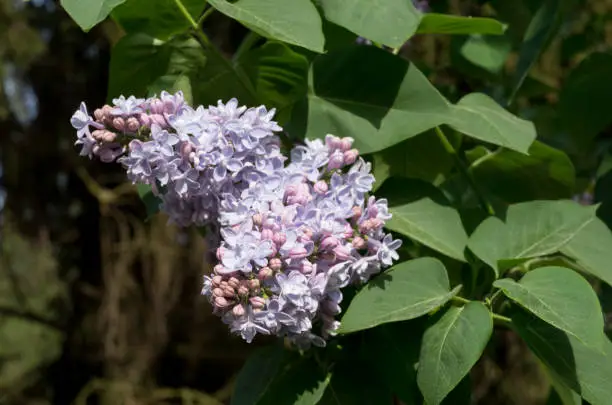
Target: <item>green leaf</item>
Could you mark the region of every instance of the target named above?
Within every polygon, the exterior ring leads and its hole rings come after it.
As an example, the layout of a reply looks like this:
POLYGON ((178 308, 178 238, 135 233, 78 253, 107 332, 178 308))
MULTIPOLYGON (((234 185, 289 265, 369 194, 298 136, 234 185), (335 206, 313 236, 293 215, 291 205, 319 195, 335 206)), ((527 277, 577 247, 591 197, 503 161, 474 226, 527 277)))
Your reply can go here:
POLYGON ((559 102, 559 116, 563 128, 569 132, 574 145, 583 150, 588 150, 596 136, 612 122, 612 117, 604 107, 612 90, 612 81, 609 74, 612 68, 612 54, 606 53, 593 53, 583 60, 578 67, 572 69, 561 90, 559 102))
POLYGON ((321 138, 330 133, 340 136, 350 136, 355 138, 355 147, 365 154, 381 150, 443 123, 450 112, 450 105, 438 91, 414 65, 383 50, 374 47, 354 46, 317 57, 313 63, 309 75, 309 86, 307 120, 290 132, 310 138, 321 138))
POLYGON ((445 201, 442 193, 429 184, 421 181, 410 179, 392 179, 386 181, 378 191, 379 194, 389 198, 390 206, 389 210, 393 217, 384 224, 386 228, 411 238, 433 249, 458 260, 465 261, 464 250, 467 245, 468 237, 464 229, 458 212, 445 201))
MULTIPOLYGON (((159 39, 165 40, 173 35, 181 33, 190 28, 190 24, 179 9, 174 1, 164 0, 129 0, 112 11, 112 15, 127 33, 143 33, 159 39)), ((204 9, 206 1, 201 0, 180 0, 195 21, 204 9)))
POLYGON ((537 141, 529 148, 529 155, 524 154, 509 150, 501 149, 496 152, 488 154, 476 161, 469 169, 477 183, 483 190, 496 196, 509 203, 513 203, 537 199, 550 199, 571 198, 575 184, 575 170, 570 158, 563 152, 537 141))
POLYGON ((471 302, 462 307, 452 307, 435 323, 427 329, 423 337, 417 376, 418 385, 428 405, 438 405, 467 374, 480 357, 491 336, 493 328, 493 321, 487 308, 481 302, 471 302))
POLYGON ((125 2, 125 0, 61 0, 60 4, 77 24, 85 31, 89 31, 93 27, 106 18, 114 8, 125 2))
POLYGON ((605 223, 598 218, 594 218, 594 220, 581 229, 561 250, 561 252, 575 259, 585 270, 612 286, 612 233, 605 223))
POLYGON ((612 374, 612 342, 605 338, 603 351, 585 345, 575 338, 551 326, 526 312, 517 309, 512 312, 512 322, 517 331, 531 349, 546 366, 551 374, 569 388, 577 392, 592 405, 604 405, 609 404, 612 393, 612 386, 608 377, 612 374))
POLYGON ((454 162, 452 157, 444 148, 436 135, 432 132, 428 131, 372 155, 373 168, 372 173, 376 179, 374 191, 389 177, 407 177, 419 179, 432 183, 442 180, 452 169, 454 162))
POLYGON ((544 0, 532 19, 528 27, 524 37, 515 74, 512 93, 509 101, 513 100, 526 78, 529 71, 547 47, 557 32, 566 14, 570 9, 572 0, 544 0))
POLYGON ((313 355, 306 358, 296 359, 286 364, 274 379, 260 400, 255 403, 251 402, 246 402, 243 404, 262 405, 269 405, 288 404, 295 405, 314 405, 318 403, 323 396, 331 378, 331 374, 324 371, 317 363, 313 355))
POLYGON ((341 326, 339 332, 344 334, 370 328, 386 323, 413 319, 423 315, 443 305, 459 292, 460 286, 451 291, 447 274, 445 267, 438 259, 424 257, 398 264, 369 282, 353 299, 342 319, 341 326))
POLYGON ((509 148, 521 152, 526 153, 536 137, 536 131, 532 122, 521 119, 511 114, 487 95, 480 93, 472 93, 463 97, 452 110, 452 114, 448 120, 448 124, 458 131, 480 140, 509 148))
POLYGON ((428 13, 423 15, 417 30, 417 34, 477 34, 500 35, 504 33, 506 26, 495 19, 478 17, 467 17, 443 14, 428 13))
POLYGON ((470 237, 468 246, 477 256, 494 269, 496 273, 507 268, 502 261, 508 261, 531 258, 557 252, 595 218, 596 207, 582 206, 572 201, 564 200, 557 201, 535 201, 516 204, 509 206, 505 222, 495 217, 490 217, 481 223, 470 237))
POLYGON ((323 10, 326 19, 355 33, 360 36, 381 44, 394 48, 400 47, 415 33, 420 22, 421 14, 414 6, 412 1, 398 0, 387 0, 382 3, 375 4, 368 0, 320 0, 320 5, 323 10))
POLYGON ((294 0, 290 1, 280 0, 239 0, 231 2, 224 0, 209 0, 210 4, 222 13, 236 20, 257 33, 268 38, 275 39, 306 48, 316 52, 323 52, 325 39, 323 35, 321 18, 314 4, 309 0, 294 0))
POLYGON ((416 380, 416 365, 419 359, 419 354, 423 332, 427 321, 426 316, 414 320, 382 325, 368 331, 365 336, 364 350, 374 369, 373 371, 382 377, 394 393, 406 405, 418 405, 422 403, 416 380))
POLYGON ((109 71, 109 87, 108 94, 110 100, 122 94, 126 95, 147 96, 149 88, 161 77, 169 74, 176 75, 193 73, 205 65, 206 60, 198 43, 193 39, 183 39, 179 38, 164 42, 143 34, 125 35, 112 49, 109 71))
POLYGON ((235 384, 231 401, 231 405, 256 405, 269 389, 273 382, 275 377, 282 367, 285 354, 281 345, 274 345, 257 350, 251 355, 239 373, 235 384))
POLYGON ((504 66, 506 60, 512 48, 512 44, 506 36, 492 36, 472 35, 464 42, 459 51, 462 56, 471 63, 488 71, 494 74, 500 73, 504 66))
POLYGON ((236 67, 244 70, 253 83, 260 102, 264 104, 269 108, 274 107, 282 114, 294 104, 305 96, 307 89, 308 59, 282 43, 269 42, 260 47, 252 50, 243 55, 237 62, 236 67))
MULTIPOLYGON (((334 366, 331 380, 323 397, 317 405, 362 405, 379 404, 384 405, 393 403, 393 397, 386 383, 379 378, 379 376, 373 373, 368 373, 367 363, 358 359, 353 358, 349 358, 341 361, 334 366)), ((278 402, 273 405, 282 405, 278 402)))
POLYGON ((156 214, 160 209, 160 205, 162 202, 160 198, 153 194, 151 186, 144 184, 137 184, 137 191, 140 198, 144 204, 146 209, 147 217, 149 218, 156 214))
POLYGON ((572 270, 562 267, 551 267, 538 268, 529 272, 518 282, 511 279, 504 279, 498 280, 492 285, 503 290, 505 295, 546 322, 575 337, 590 346, 601 347, 602 343, 604 326, 602 313, 598 298, 588 282, 581 276, 572 270))

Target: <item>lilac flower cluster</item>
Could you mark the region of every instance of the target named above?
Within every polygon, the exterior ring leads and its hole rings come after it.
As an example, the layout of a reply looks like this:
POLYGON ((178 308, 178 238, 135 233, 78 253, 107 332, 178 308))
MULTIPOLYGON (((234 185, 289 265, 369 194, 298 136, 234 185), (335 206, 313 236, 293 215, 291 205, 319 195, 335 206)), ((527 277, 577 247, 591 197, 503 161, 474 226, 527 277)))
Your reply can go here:
POLYGON ((295 147, 291 153, 291 164, 273 173, 253 176, 239 198, 229 195, 222 197, 219 217, 223 242, 217 251, 219 262, 211 278, 207 276, 203 292, 212 302, 215 310, 232 330, 250 342, 257 333, 284 336, 300 346, 316 345, 323 346, 330 335, 334 335, 340 324, 334 317, 340 313, 341 289, 351 283, 362 283, 398 258, 396 251, 402 242, 383 232, 383 225, 390 217, 386 200, 367 197, 374 181, 369 164, 360 159, 356 149, 351 149, 352 139, 328 135, 325 140, 306 141, 306 145, 295 147))
POLYGON ((82 146, 81 155, 95 156, 106 162, 117 160, 126 168, 128 177, 134 183, 149 184, 162 200, 161 210, 168 214, 171 221, 181 226, 197 225, 202 226, 215 221, 219 194, 239 195, 241 186, 252 173, 271 172, 282 166, 284 159, 280 153, 279 140, 273 133, 282 130, 272 119, 275 111, 267 111, 263 106, 255 108, 238 107, 237 100, 233 99, 226 104, 219 102, 217 106, 192 108, 186 104, 181 93, 173 95, 163 92, 159 98, 139 99, 132 96, 113 99, 114 106, 107 105, 94 111, 95 120, 88 113, 84 103, 72 118, 71 123, 77 130, 77 144, 82 146))
POLYGON ((396 251, 402 243, 383 231, 384 222, 390 218, 386 200, 369 196, 374 180, 369 166, 352 146, 353 140, 329 135, 324 140, 307 141, 291 150, 288 164, 280 149, 280 139, 274 133, 282 130, 273 120, 274 111, 261 107, 253 108, 239 107, 235 99, 214 106, 193 108, 186 104, 181 93, 173 95, 163 92, 159 98, 142 99, 121 97, 89 115, 83 103, 70 121, 77 131, 77 144, 82 146, 81 154, 108 162, 116 160, 124 166, 131 182, 150 185, 162 200, 161 208, 179 226, 206 225, 220 241, 216 253, 219 262, 205 279, 203 293, 212 303, 214 310, 231 329, 249 342, 259 333, 286 337, 299 346, 325 345, 325 341, 337 331, 339 324, 335 317, 340 313, 341 289, 352 283, 362 283, 398 258, 396 251))

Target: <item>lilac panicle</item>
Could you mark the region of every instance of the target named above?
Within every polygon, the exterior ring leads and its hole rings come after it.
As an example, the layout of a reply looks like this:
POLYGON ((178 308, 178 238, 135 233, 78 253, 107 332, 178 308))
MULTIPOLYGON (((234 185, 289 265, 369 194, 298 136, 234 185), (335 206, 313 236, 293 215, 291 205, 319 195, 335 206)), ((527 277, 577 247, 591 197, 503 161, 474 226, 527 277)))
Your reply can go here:
POLYGON ((385 200, 370 195, 374 180, 369 166, 353 147, 353 139, 327 135, 324 140, 308 140, 292 149, 288 158, 281 153, 279 137, 275 133, 282 130, 274 120, 274 111, 263 107, 249 108, 239 105, 236 99, 214 106, 193 108, 185 103, 182 95, 162 92, 160 96, 147 99, 121 96, 94 112, 92 117, 83 103, 73 116, 70 122, 77 131, 77 145, 81 145, 81 155, 98 158, 105 162, 116 161, 124 166, 132 183, 149 184, 162 201, 160 209, 169 216, 170 221, 184 227, 195 225, 208 227, 210 242, 217 245, 216 252, 218 263, 211 274, 204 277, 203 294, 210 300, 214 311, 232 331, 250 342, 258 334, 282 336, 301 347, 322 346, 338 329, 342 289, 350 284, 363 283, 398 259, 397 250, 402 243, 383 231, 384 223, 391 217, 385 200))

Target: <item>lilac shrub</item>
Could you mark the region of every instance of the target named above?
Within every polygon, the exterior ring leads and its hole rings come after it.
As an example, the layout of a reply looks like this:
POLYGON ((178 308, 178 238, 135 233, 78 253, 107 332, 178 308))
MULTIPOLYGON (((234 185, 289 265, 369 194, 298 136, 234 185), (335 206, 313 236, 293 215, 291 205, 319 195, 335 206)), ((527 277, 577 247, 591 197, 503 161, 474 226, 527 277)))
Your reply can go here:
POLYGON ((307 140, 290 151, 290 160, 281 153, 280 138, 274 134, 282 130, 273 119, 274 109, 239 107, 236 99, 215 106, 192 108, 186 104, 181 93, 173 95, 163 92, 159 98, 142 99, 121 97, 95 111, 92 119, 83 103, 71 119, 82 155, 120 163, 133 183, 150 185, 162 201, 160 208, 179 226, 207 226, 220 242, 215 252, 219 262, 204 280, 203 294, 210 300, 214 311, 233 331, 250 343, 257 333, 285 337, 300 347, 320 346, 340 328, 336 316, 341 312, 342 289, 350 284, 363 283, 399 258, 396 251, 402 243, 383 231, 384 224, 390 217, 386 200, 369 196, 374 180, 369 166, 352 146, 353 139, 327 135, 324 140, 307 140))

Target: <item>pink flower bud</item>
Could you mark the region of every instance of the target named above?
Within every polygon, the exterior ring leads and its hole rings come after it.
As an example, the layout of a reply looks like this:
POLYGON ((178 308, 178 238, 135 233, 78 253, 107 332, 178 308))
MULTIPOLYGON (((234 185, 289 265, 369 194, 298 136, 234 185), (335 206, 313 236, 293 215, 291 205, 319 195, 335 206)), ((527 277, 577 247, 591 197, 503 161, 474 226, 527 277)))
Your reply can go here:
POLYGON ((286 234, 279 232, 278 233, 274 233, 272 241, 273 240, 277 245, 282 246, 286 241, 286 234))
POLYGON ((159 99, 152 99, 150 103, 150 109, 153 114, 163 114, 164 110, 164 103, 159 99))
POLYGON ((245 313, 245 309, 243 305, 241 304, 236 304, 232 309, 233 316, 234 315, 239 317, 244 315, 245 313))
POLYGON ((188 157, 193 151, 193 145, 189 142, 182 142, 180 146, 180 152, 181 156, 186 157, 188 157))
POLYGON ((264 268, 261 268, 258 274, 258 279, 262 281, 271 278, 273 275, 273 271, 271 268, 267 267, 262 267, 264 268))
POLYGON ((358 236, 354 238, 353 237, 352 245, 355 249, 359 250, 365 248, 367 244, 366 241, 362 238, 358 236))
POLYGON ((216 297, 214 300, 215 305, 220 308, 224 308, 228 306, 229 304, 228 300, 226 298, 222 297, 216 297))
POLYGON ((238 288, 240 285, 240 281, 235 277, 230 277, 228 281, 227 282, 230 287, 234 288, 238 288))
POLYGON ((152 121, 149 115, 144 113, 140 114, 139 114, 138 118, 140 125, 140 126, 149 128, 151 125, 152 121))
POLYGON ((227 298, 232 298, 234 297, 236 293, 235 289, 229 286, 227 286, 223 288, 223 295, 227 298))
POLYGON ((338 149, 342 146, 342 142, 340 138, 330 134, 325 135, 325 143, 328 148, 332 150, 338 149))
POLYGON ((302 237, 303 241, 311 241, 314 234, 313 230, 310 228, 306 227, 302 229, 302 237))
POLYGON ((222 280, 220 284, 221 288, 225 288, 229 287, 229 286, 228 282, 224 280, 223 282, 222 280))
POLYGON ((255 291, 259 290, 260 286, 260 281, 257 279, 249 279, 251 280, 247 280, 247 285, 251 290, 255 291))
POLYGON ((137 118, 133 117, 129 117, 125 122, 125 131, 133 133, 137 132, 140 127, 140 123, 137 118))
POLYGON ((353 229, 349 223, 345 224, 344 231, 343 235, 345 239, 351 238, 353 235, 353 229))
POLYGON ((219 286, 223 280, 222 276, 218 275, 216 275, 212 277, 212 284, 215 286, 219 286))
POLYGON ((348 260, 351 256, 350 255, 350 251, 346 248, 343 246, 338 246, 332 250, 338 260, 344 261, 348 260))
POLYGON ((242 296, 246 296, 249 295, 250 292, 248 287, 244 285, 241 285, 238 289, 238 295, 242 296))
POLYGON ((223 258, 224 254, 224 248, 222 247, 218 247, 216 251, 216 257, 220 262, 223 258))
POLYGON ((301 273, 306 274, 304 275, 309 275, 313 272, 314 268, 314 266, 311 262, 307 260, 303 260, 300 265, 300 269, 301 273))
POLYGON ((307 250, 303 247, 295 247, 289 251, 289 257, 293 259, 302 259, 308 256, 308 254, 307 250))
POLYGON ((124 119, 120 117, 117 117, 113 119, 112 124, 115 129, 123 132, 125 129, 125 121, 124 119))
POLYGON ((255 296, 257 297, 251 297, 249 300, 249 301, 251 305, 254 309, 263 309, 265 305, 265 299, 261 297, 255 296))
POLYGON ((343 155, 344 157, 344 164, 346 165, 350 165, 354 163, 359 155, 359 152, 355 149, 350 149, 352 150, 345 151, 343 155))
POLYGON ((106 130, 95 130, 91 132, 92 137, 97 141, 102 141, 104 137, 106 130))
POLYGON ((329 237, 326 237, 321 241, 320 248, 322 251, 332 250, 339 245, 339 243, 338 239, 332 236, 327 236, 329 237))
POLYGON ((94 116, 97 121, 103 121, 104 117, 104 113, 102 109, 99 108, 94 111, 94 116))
POLYGON ((278 258, 273 258, 269 260, 269 265, 268 263, 269 268, 273 270, 273 271, 277 271, 281 270, 282 266, 282 261, 278 258))
POLYGON ((338 150, 337 150, 332 153, 332 154, 329 159, 328 165, 328 169, 331 170, 338 169, 344 166, 344 156, 342 152, 338 150))
POLYGON ((339 148, 343 151, 347 152, 350 148, 351 149, 354 139, 349 137, 345 137, 341 139, 341 144, 339 148))
POLYGON ((152 124, 154 123, 158 125, 163 128, 167 127, 167 123, 163 115, 159 114, 152 114, 150 116, 152 124))
POLYGON ((297 194, 298 192, 298 186, 296 185, 289 185, 285 188, 285 192, 284 195, 286 199, 289 196, 293 196, 297 194))
POLYGON ((318 255, 318 256, 321 260, 329 262, 332 262, 336 260, 336 256, 335 255, 333 252, 324 252, 318 255))
POLYGON ((274 232, 270 229, 263 229, 261 232, 261 239, 264 240, 273 240, 274 234, 274 232))
POLYGON ((328 186, 327 182, 323 180, 320 180, 315 183, 313 188, 314 188, 315 193, 320 194, 320 195, 325 194, 328 190, 328 186))
POLYGON ((212 290, 214 296, 219 297, 223 297, 224 295, 224 290, 221 288, 214 288, 213 291, 212 290))
POLYGON ((113 107, 112 107, 108 105, 104 105, 102 108, 102 110, 103 120, 107 121, 109 124, 112 123, 112 113, 113 107))
POLYGON ((354 206, 352 209, 352 217, 356 219, 360 218, 362 214, 362 208, 359 206, 354 206))
POLYGON ((261 214, 262 213, 257 213, 252 216, 253 224, 257 226, 261 226, 262 224, 263 218, 261 214))

